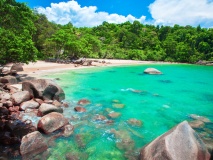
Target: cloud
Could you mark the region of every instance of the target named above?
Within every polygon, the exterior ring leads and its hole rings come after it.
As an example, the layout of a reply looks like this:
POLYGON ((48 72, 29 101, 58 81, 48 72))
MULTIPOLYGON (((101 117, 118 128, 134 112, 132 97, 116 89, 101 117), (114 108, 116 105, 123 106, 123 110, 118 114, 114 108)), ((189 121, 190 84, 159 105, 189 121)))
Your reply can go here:
POLYGON ((65 2, 55 3, 51 3, 51 6, 46 8, 40 7, 37 8, 38 13, 41 13, 46 15, 49 21, 52 21, 59 24, 66 24, 70 22, 75 26, 78 27, 91 27, 96 26, 102 24, 103 21, 106 21, 110 23, 120 23, 128 21, 132 22, 136 20, 140 21, 141 23, 145 22, 146 17, 142 16, 138 19, 131 15, 126 16, 115 14, 110 14, 106 12, 97 12, 97 8, 96 6, 92 6, 82 7, 76 1, 72 0, 71 1, 65 2))
POLYGON ((203 27, 209 27, 213 26, 213 1, 211 0, 196 0, 198 1, 192 0, 154 0, 156 1, 149 5, 149 9, 155 24, 172 25, 176 24, 183 25, 187 25, 198 26, 199 24, 203 27))

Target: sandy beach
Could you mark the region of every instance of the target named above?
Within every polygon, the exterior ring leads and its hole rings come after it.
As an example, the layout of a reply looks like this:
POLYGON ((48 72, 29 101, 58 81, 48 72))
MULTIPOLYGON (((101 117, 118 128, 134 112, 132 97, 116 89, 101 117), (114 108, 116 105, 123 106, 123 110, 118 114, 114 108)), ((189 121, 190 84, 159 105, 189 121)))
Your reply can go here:
POLYGON ((64 64, 49 62, 42 61, 38 61, 33 63, 25 64, 23 66, 24 71, 20 72, 22 74, 27 74, 31 76, 38 76, 42 74, 45 74, 55 72, 59 72, 65 70, 70 70, 86 68, 93 67, 103 67, 112 66, 131 65, 148 64, 167 63, 165 62, 147 61, 143 61, 127 60, 123 60, 105 59, 86 59, 89 60, 93 60, 92 65, 88 66, 71 64, 64 64))

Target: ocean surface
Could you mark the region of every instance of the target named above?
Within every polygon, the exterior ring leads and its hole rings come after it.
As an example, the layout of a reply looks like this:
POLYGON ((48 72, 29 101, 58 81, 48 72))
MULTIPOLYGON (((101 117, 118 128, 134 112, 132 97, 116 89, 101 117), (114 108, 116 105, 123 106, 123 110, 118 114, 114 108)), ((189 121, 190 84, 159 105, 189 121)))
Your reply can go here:
MULTIPOLYGON (((69 137, 65 137, 57 139, 54 146, 50 150, 49 160, 64 160, 69 157, 79 157, 80 159, 97 160, 117 160, 132 159, 139 155, 139 149, 184 120, 191 121, 193 120, 190 115, 194 114, 208 118, 213 123, 213 66, 202 66, 183 64, 160 64, 152 65, 148 65, 105 67, 82 69, 62 72, 44 76, 44 77, 53 79, 64 89, 66 96, 66 102, 69 103, 69 107, 64 109, 64 114, 75 127, 74 133, 69 137), (83 107, 87 110, 85 113, 78 113, 74 111, 74 107, 79 106, 77 103, 81 99, 88 99, 91 103, 83 107), (142 72, 149 67, 153 67, 163 72, 163 75, 147 75, 142 72), (128 120, 133 118, 139 120, 143 125, 131 125, 128 120), (114 112, 119 112, 120 116, 116 118, 111 118, 107 115, 114 112), (103 115, 108 119, 104 121, 97 120, 97 115, 103 115)), ((213 129, 211 122, 208 128, 213 129)))

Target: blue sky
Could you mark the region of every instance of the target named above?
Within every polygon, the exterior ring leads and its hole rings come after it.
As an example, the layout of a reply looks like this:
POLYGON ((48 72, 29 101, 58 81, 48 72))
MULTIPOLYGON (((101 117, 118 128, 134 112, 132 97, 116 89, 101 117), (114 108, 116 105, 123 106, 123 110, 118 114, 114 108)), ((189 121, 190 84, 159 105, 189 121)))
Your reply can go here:
POLYGON ((38 12, 46 15, 49 20, 61 24, 66 24, 69 22, 73 23, 74 26, 79 27, 90 27, 100 25, 104 21, 111 23, 121 23, 127 21, 134 22, 132 21, 137 20, 144 24, 163 25, 172 25, 177 24, 185 26, 186 25, 198 26, 199 24, 203 27, 213 27, 213 0, 147 0, 16 0, 19 2, 26 2, 29 7, 33 8, 37 8, 38 12))

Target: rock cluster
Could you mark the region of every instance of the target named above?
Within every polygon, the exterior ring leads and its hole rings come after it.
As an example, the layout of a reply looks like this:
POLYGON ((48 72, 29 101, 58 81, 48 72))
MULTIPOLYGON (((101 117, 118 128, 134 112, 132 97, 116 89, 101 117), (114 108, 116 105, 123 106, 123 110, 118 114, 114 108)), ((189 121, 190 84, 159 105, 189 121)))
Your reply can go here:
POLYGON ((14 78, 2 77, 1 82, 0 93, 0 144, 7 145, 17 145, 21 147, 16 150, 5 153, 5 158, 16 156, 21 155, 23 159, 33 159, 44 151, 45 153, 48 147, 48 143, 49 139, 55 139, 51 138, 47 139, 48 136, 51 137, 53 132, 60 130, 60 133, 57 132, 58 136, 68 136, 72 134, 74 128, 63 115, 63 103, 61 102, 65 97, 63 90, 51 80, 43 80, 43 79, 27 81, 21 83, 21 91, 19 87, 12 87, 15 82, 14 78), (37 124, 32 123, 32 117, 36 117, 38 119, 37 124), (24 118, 26 115, 30 115, 28 119, 24 118), (43 136, 43 134, 47 134, 47 136, 43 136))

